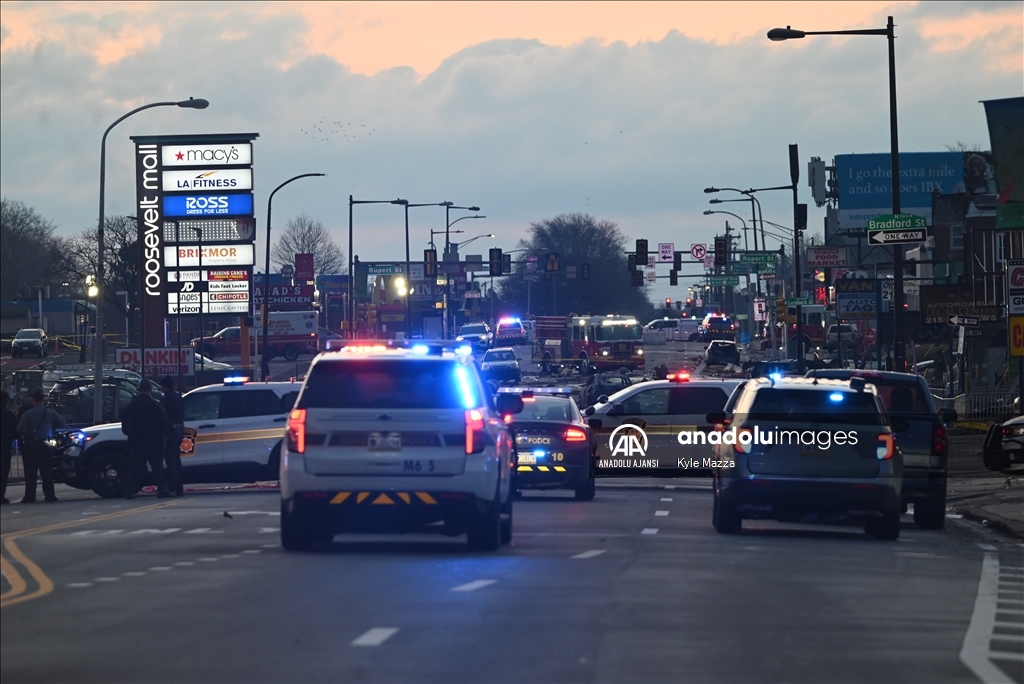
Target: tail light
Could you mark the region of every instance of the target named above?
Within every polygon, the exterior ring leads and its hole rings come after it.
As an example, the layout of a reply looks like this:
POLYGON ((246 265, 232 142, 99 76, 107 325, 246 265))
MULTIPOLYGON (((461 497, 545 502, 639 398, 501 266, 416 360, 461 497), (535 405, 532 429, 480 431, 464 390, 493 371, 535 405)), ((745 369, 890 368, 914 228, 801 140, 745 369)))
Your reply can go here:
POLYGON ((948 450, 948 442, 947 431, 943 425, 938 423, 933 425, 931 454, 934 456, 946 457, 948 450))
POLYGON ((878 437, 876 449, 876 455, 879 460, 888 460, 892 458, 895 450, 893 434, 880 434, 878 437))
POLYGON ((474 454, 483 451, 485 441, 484 432, 484 417, 482 412, 477 409, 465 410, 466 436, 465 444, 466 454, 474 454))
POLYGON ((293 409, 289 415, 287 426, 287 435, 289 451, 300 454, 305 452, 306 432, 306 409, 293 409))
POLYGON ((565 434, 564 438, 566 442, 583 442, 588 440, 587 435, 585 431, 575 428, 568 428, 565 434))

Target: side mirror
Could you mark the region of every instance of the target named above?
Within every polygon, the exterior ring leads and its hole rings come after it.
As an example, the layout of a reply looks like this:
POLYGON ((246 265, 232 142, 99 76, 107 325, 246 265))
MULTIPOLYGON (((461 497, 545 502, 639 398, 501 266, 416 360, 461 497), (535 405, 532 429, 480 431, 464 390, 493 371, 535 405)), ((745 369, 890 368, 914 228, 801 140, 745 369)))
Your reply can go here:
POLYGON ((603 421, 600 419, 594 418, 586 420, 588 424, 591 428, 600 429, 603 425, 603 421))
POLYGON ((496 398, 495 403, 497 412, 503 416, 518 414, 523 411, 524 405, 522 397, 517 394, 499 394, 496 398))
POLYGON ((713 424, 725 423, 727 419, 726 413, 723 411, 718 411, 714 412, 710 412, 706 414, 706 419, 708 423, 713 424))
POLYGON ((893 431, 898 433, 907 432, 910 428, 910 424, 906 419, 899 417, 890 417, 890 425, 893 431))
POLYGON ((623 415, 626 413, 625 408, 622 404, 612 404, 607 411, 607 415, 623 415))
POLYGON ((595 414, 596 410, 594 406, 589 406, 591 407, 587 407, 584 411, 584 415, 589 417, 595 414))
POLYGON ((938 414, 940 419, 944 423, 954 423, 958 421, 958 415, 955 409, 944 408, 939 410, 938 414))
POLYGON ((609 396, 607 395, 600 395, 597 400, 595 404, 603 404, 608 402, 609 400, 609 396))

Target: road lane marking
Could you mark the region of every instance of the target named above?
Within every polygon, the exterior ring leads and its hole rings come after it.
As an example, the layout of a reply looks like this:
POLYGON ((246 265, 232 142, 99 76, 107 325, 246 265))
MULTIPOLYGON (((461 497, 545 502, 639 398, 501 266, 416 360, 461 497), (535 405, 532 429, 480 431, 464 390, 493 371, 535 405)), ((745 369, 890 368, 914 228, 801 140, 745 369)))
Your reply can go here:
POLYGON ((1013 679, 991 662, 991 642, 993 630, 997 617, 996 603, 998 594, 999 564, 998 556, 986 553, 983 562, 974 609, 969 626, 965 635, 959 657, 962 663, 969 669, 985 684, 1013 684, 1013 679))
POLYGON ((168 566, 158 566, 154 567, 151 567, 147 570, 152 571, 167 571, 172 570, 172 567, 168 566))
POLYGON ((222 558, 238 558, 240 554, 223 554, 219 557, 222 558))
POLYGON ((246 550, 242 551, 242 554, 248 555, 257 554, 261 553, 261 551, 257 549, 248 549, 250 550, 246 550))
POLYGON ((182 561, 178 562, 175 562, 174 565, 177 566, 182 566, 182 567, 195 565, 194 564, 194 562, 190 561, 182 561))
POLYGON ((983 550, 988 551, 995 551, 997 550, 995 546, 989 544, 977 543, 977 546, 983 550))
POLYGON ((218 558, 214 557, 206 557, 202 558, 197 559, 202 562, 213 562, 219 560, 218 558))
POLYGON ((130 571, 122 573, 123 576, 128 577, 138 577, 145 576, 147 573, 144 571, 130 571))
POLYGON ((461 585, 452 588, 451 591, 456 592, 470 592, 490 585, 496 583, 497 580, 489 579, 484 580, 477 580, 461 585))
POLYGON ((280 547, 280 544, 262 544, 260 547, 269 549, 270 548, 276 548, 280 547))
POLYGON ((606 552, 606 550, 603 549, 599 550, 589 550, 570 557, 576 559, 588 559, 602 554, 606 552))
POLYGON ((669 497, 664 497, 659 500, 662 502, 672 502, 673 500, 673 498, 669 497))
POLYGON ((642 535, 656 535, 658 532, 658 528, 644 528, 641 532, 642 535))
POLYGON ((94 582, 115 582, 120 580, 120 577, 98 577, 100 578, 95 578, 94 582))
POLYGON ((670 490, 676 489, 676 485, 667 485, 663 487, 665 488, 663 489, 670 490))
POLYGON ((75 583, 70 583, 65 586, 68 588, 84 588, 92 586, 92 582, 77 582, 75 583))
POLYGON ((42 533, 155 510, 183 503, 179 500, 154 504, 84 519, 52 524, 36 528, 30 528, 0 535, 3 542, 2 547, 10 556, 26 570, 35 582, 37 587, 34 591, 27 593, 27 584, 13 564, 2 558, 2 569, 11 585, 9 590, 0 595, 0 608, 45 596, 52 592, 54 587, 52 580, 32 561, 20 549, 16 543, 17 539, 42 533))
POLYGON ((379 646, 396 633, 399 628, 383 627, 375 627, 364 633, 351 642, 351 646, 370 647, 379 646))
POLYGON ((666 517, 669 515, 669 511, 665 510, 659 510, 655 511, 655 516, 658 517, 666 517))

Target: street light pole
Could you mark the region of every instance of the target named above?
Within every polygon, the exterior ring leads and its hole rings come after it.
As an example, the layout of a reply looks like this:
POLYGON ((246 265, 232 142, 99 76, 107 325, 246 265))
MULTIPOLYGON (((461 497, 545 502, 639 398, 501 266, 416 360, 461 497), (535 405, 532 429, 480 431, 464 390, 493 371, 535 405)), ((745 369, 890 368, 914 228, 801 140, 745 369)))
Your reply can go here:
MULTIPOLYGON (((886 28, 834 31, 805 31, 795 30, 788 26, 784 29, 776 28, 769 31, 767 37, 773 41, 783 41, 791 39, 800 39, 810 35, 876 35, 885 36, 888 41, 888 56, 890 135, 892 214, 899 214, 901 210, 900 189, 896 78, 895 64, 894 25, 893 17, 889 16, 886 28)), ((897 243, 893 245, 894 292, 893 301, 893 344, 895 369, 901 372, 905 371, 905 353, 903 335, 904 322, 903 317, 903 246, 897 243)))
MULTIPOLYGON (((285 186, 299 179, 307 177, 322 177, 326 175, 322 173, 305 173, 293 177, 278 185, 270 194, 268 201, 267 224, 267 233, 265 253, 264 294, 262 308, 262 326, 261 345, 262 349, 261 360, 261 377, 262 381, 268 381, 270 377, 268 348, 269 322, 269 308, 270 265, 272 218, 272 201, 276 192, 285 186)), ((248 344, 248 340, 243 340, 241 344, 248 344)))
MULTIPOLYGON (((147 109, 165 106, 176 106, 184 108, 205 109, 210 105, 206 99, 195 99, 191 97, 187 100, 150 103, 134 109, 123 115, 107 127, 101 139, 100 179, 99 196, 98 243, 98 254, 96 279, 97 295, 96 326, 97 330, 95 356, 94 381, 94 420, 102 423, 102 388, 103 358, 102 339, 104 284, 104 258, 105 190, 105 146, 108 135, 115 126, 130 116, 147 109)), ((144 357, 141 361, 141 376, 145 376, 144 357)))
POLYGON ((349 229, 348 280, 348 290, 349 300, 347 308, 347 330, 349 339, 355 339, 354 328, 355 316, 354 282, 355 278, 354 268, 353 241, 353 205, 358 204, 382 204, 407 205, 409 201, 399 198, 392 200, 354 200, 352 195, 349 195, 349 229))

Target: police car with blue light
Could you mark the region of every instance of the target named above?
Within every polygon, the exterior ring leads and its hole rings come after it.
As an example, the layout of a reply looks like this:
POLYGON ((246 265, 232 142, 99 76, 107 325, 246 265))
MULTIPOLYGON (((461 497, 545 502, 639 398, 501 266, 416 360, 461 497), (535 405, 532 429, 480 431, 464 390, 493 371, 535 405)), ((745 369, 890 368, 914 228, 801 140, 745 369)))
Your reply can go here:
MULTIPOLYGON (((294 403, 302 384, 295 382, 251 382, 245 377, 229 377, 221 384, 200 387, 184 395, 185 433, 180 449, 184 484, 277 480, 281 446, 288 414, 294 403)), ((58 448, 55 460, 55 472, 65 484, 81 489, 90 489, 103 498, 123 498, 129 456, 128 443, 119 422, 89 427, 66 434, 58 448)))
POLYGON ((491 395, 473 365, 469 347, 453 348, 444 344, 354 341, 338 350, 319 355, 309 368, 293 411, 289 414, 280 467, 282 546, 290 551, 307 549, 318 543, 329 543, 338 532, 435 532, 451 536, 465 533, 471 550, 492 551, 511 541, 513 443, 505 418, 522 410, 523 401, 513 394, 491 395))
POLYGON ((572 389, 555 387, 523 388, 499 388, 498 394, 512 394, 521 397, 524 405, 522 412, 509 417, 508 424, 514 436, 516 452, 516 465, 513 475, 513 486, 517 493, 525 489, 572 489, 577 500, 588 501, 595 497, 595 483, 591 468, 590 429, 572 398, 572 389))

